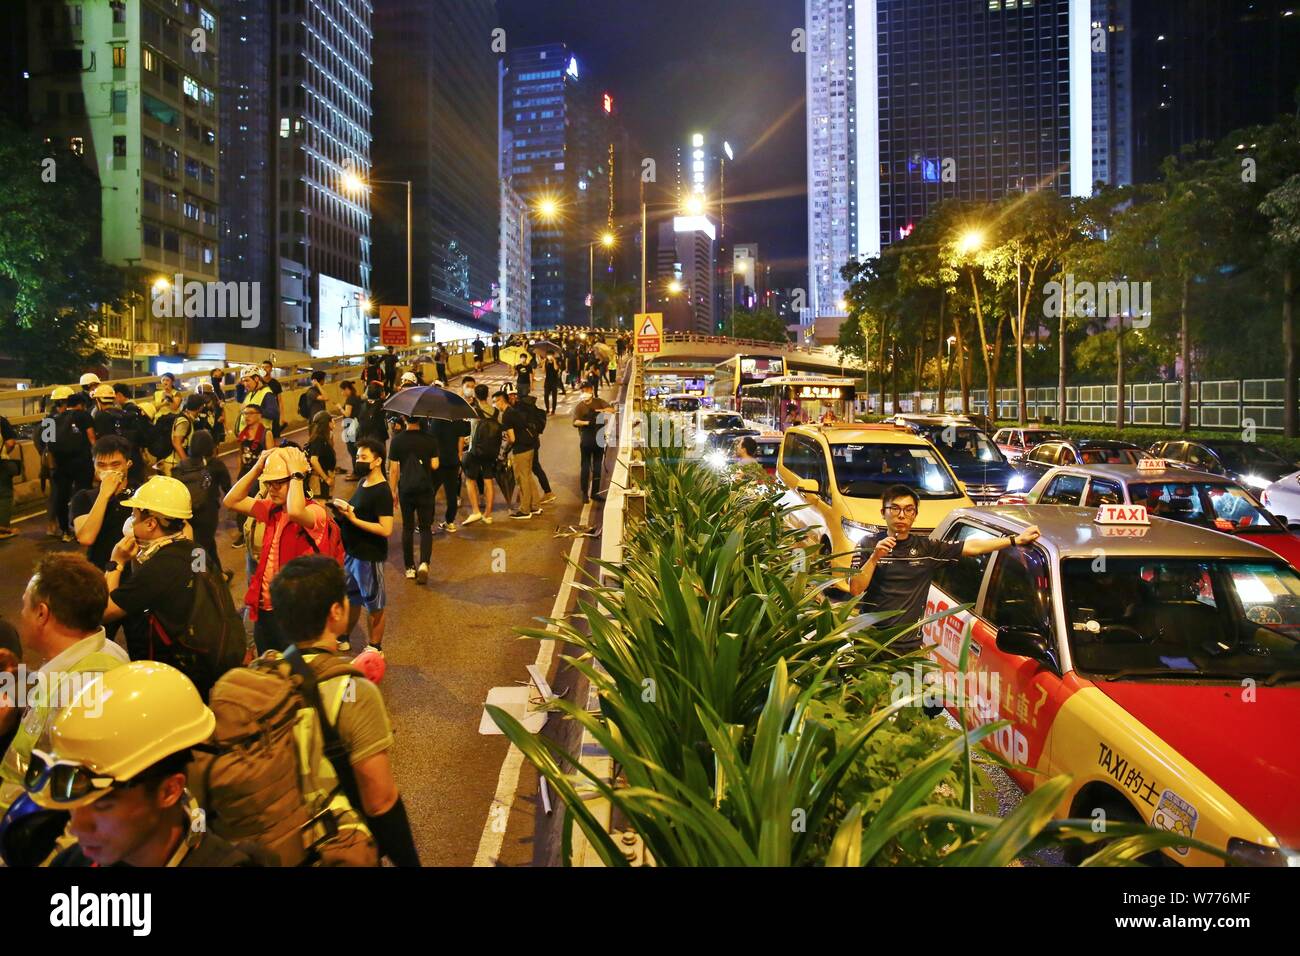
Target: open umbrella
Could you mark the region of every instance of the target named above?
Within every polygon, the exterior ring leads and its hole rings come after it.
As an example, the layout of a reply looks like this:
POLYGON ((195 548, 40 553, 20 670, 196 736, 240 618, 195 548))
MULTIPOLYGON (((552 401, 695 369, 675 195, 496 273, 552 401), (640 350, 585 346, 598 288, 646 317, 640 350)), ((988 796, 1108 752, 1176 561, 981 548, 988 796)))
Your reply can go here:
POLYGON ((393 395, 385 404, 385 411, 408 418, 428 418, 446 420, 474 420, 478 414, 465 399, 451 391, 434 386, 404 388, 393 395))
POLYGON ((532 343, 531 347, 534 351, 544 354, 556 354, 564 352, 562 347, 550 341, 544 340, 532 343))

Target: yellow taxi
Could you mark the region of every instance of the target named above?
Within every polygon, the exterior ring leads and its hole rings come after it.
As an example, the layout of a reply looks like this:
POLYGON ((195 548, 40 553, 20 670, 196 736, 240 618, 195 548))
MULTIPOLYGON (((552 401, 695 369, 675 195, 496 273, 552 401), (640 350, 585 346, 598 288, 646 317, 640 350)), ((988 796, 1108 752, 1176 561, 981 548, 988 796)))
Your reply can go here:
MULTIPOLYGON (((951 512, 933 535, 945 541, 1004 536, 1037 525, 1042 535, 1035 544, 953 562, 936 573, 927 602, 927 616, 971 606, 922 625, 923 641, 944 673, 944 705, 960 720, 955 698, 965 698, 968 727, 1007 721, 985 744, 1013 765, 1010 774, 1025 791, 1058 774, 1069 774, 1073 784, 1056 810, 1056 817, 1146 823, 1216 846, 1240 864, 1300 866, 1300 751, 1294 732, 1300 724, 1300 575, 1279 556, 1249 541, 1149 515, 1143 506, 1121 503, 1090 509, 1066 506, 1000 506, 951 512), (971 641, 966 674, 956 672, 968 627, 971 641)), ((1221 858, 1189 846, 1164 850, 1161 859, 1179 865, 1223 865, 1221 858)))
POLYGON ((975 505, 936 447, 903 425, 838 423, 825 425, 800 425, 786 430, 777 464, 777 474, 787 490, 781 504, 792 509, 790 518, 824 554, 835 554, 834 564, 841 569, 861 567, 860 543, 886 528, 881 509, 881 494, 892 485, 903 484, 913 490, 919 502, 914 534, 928 535, 951 510, 975 505))

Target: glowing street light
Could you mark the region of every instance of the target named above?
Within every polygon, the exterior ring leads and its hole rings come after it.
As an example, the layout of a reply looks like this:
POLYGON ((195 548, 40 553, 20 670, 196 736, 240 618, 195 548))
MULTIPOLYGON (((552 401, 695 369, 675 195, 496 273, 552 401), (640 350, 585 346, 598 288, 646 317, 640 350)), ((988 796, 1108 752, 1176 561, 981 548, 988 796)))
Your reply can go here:
POLYGON ((675 279, 669 282, 668 289, 670 295, 675 295, 680 294, 683 290, 683 284, 675 279))
POLYGON ((705 204, 703 199, 698 196, 690 196, 683 204, 683 211, 689 216, 700 216, 704 214, 705 210, 705 204))
POLYGON ((597 242, 589 243, 589 294, 588 298, 589 318, 589 327, 594 329, 594 249, 598 243, 607 249, 612 249, 616 243, 616 237, 611 231, 605 231, 597 242))
POLYGON ((616 238, 612 232, 605 232, 601 238, 601 244, 607 248, 612 248, 616 242, 616 238))
POLYGON ((374 185, 406 185, 406 195, 407 275, 407 290, 406 303, 414 315, 413 289, 413 180, 401 180, 363 179, 354 170, 344 170, 341 180, 343 191, 358 196, 371 191, 374 185))
POLYGON ((552 222, 558 218, 560 209, 559 202, 556 198, 549 196, 541 198, 537 203, 535 209, 537 217, 544 222, 552 222))
POLYGON ((160 276, 152 283, 152 291, 155 296, 162 295, 172 288, 172 284, 166 277, 160 276))
POLYGON ((957 246, 958 251, 963 255, 968 255, 982 248, 985 242, 985 236, 982 230, 976 229, 970 229, 963 233, 959 239, 957 246))

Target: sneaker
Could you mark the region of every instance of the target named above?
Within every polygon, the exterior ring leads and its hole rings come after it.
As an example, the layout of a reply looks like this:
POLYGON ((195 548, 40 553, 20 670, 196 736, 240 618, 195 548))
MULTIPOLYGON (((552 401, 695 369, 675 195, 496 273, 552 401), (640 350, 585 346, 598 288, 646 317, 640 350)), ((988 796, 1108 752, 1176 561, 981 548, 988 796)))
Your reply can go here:
POLYGON ((232 542, 232 547, 236 549, 243 549, 246 545, 244 538, 242 536, 235 538, 232 542))
POLYGON ((337 641, 337 650, 341 653, 350 653, 351 647, 350 639, 345 637, 339 637, 337 641))
POLYGON ((483 523, 486 525, 491 525, 494 520, 492 516, 488 515, 483 517, 483 523))
POLYGON ((459 527, 453 522, 449 522, 444 525, 445 530, 450 533, 456 533, 459 531, 459 527))
POLYGON ((422 563, 419 567, 415 574, 415 578, 418 584, 423 585, 427 583, 429 575, 429 568, 427 563, 422 563))
POLYGON ((371 644, 368 644, 366 649, 376 654, 383 658, 384 654, 382 647, 371 644))
POLYGON ((531 512, 531 516, 538 516, 543 514, 543 509, 539 508, 531 512))
POLYGON ((592 502, 603 502, 606 500, 606 496, 602 493, 597 493, 592 496, 592 502))
POLYGON ((484 516, 481 512, 475 511, 466 517, 463 523, 469 525, 481 520, 485 520, 489 524, 491 519, 484 516))
POLYGON ((17 531, 10 528, 0 529, 0 540, 11 538, 17 535, 17 531))
POLYGON ((406 579, 411 580, 415 580, 417 576, 416 569, 412 568, 406 568, 405 575, 406 579))
POLYGON ((543 505, 556 501, 556 496, 554 492, 545 493, 540 500, 543 505))
POLYGON ((516 511, 511 513, 509 517, 516 520, 529 520, 533 516, 532 513, 527 513, 520 511, 516 511))
POLYGON ((62 542, 66 543, 70 543, 74 541, 73 535, 69 532, 64 532, 61 537, 62 542))

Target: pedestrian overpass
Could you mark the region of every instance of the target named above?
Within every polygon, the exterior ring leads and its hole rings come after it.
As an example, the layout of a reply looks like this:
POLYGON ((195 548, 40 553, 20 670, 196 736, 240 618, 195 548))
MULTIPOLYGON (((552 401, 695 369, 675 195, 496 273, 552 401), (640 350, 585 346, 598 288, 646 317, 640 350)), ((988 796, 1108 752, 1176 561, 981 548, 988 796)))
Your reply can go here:
POLYGON ((839 351, 832 347, 810 346, 688 333, 665 333, 662 349, 654 358, 647 361, 646 371, 652 374, 657 371, 684 371, 711 372, 718 364, 739 354, 760 356, 769 355, 784 357, 789 371, 825 374, 855 374, 863 371, 862 366, 849 356, 842 360, 839 351))

